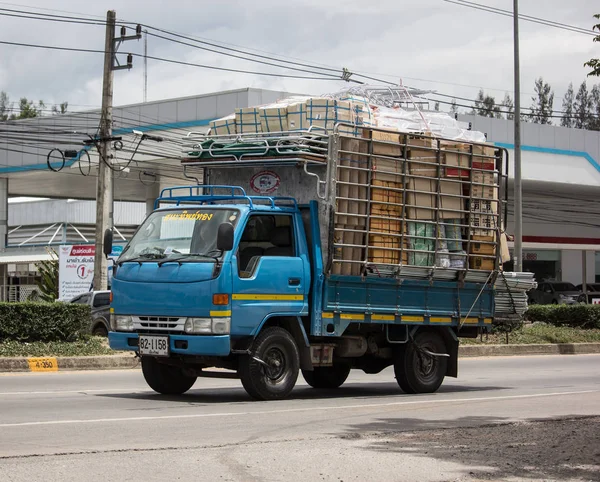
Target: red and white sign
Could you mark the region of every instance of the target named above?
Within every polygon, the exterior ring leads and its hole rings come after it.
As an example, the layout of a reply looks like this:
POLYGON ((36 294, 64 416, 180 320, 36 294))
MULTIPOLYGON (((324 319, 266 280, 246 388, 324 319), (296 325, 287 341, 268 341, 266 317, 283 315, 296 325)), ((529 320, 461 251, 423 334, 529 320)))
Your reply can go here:
POLYGON ((281 180, 278 174, 272 171, 261 171, 253 176, 250 181, 250 186, 256 193, 261 194, 270 194, 276 191, 280 184, 281 180))
POLYGON ((83 293, 89 292, 93 279, 94 267, 95 245, 78 245, 70 246, 61 246, 59 252, 59 299, 65 301, 83 293))
POLYGON ((600 298, 592 298, 592 304, 593 304, 597 305, 596 304, 600 305, 600 298))

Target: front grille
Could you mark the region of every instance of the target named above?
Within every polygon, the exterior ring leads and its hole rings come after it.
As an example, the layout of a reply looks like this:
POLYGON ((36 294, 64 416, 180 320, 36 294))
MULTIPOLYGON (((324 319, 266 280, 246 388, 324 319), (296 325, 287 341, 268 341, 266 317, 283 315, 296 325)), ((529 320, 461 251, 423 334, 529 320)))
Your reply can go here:
POLYGON ((159 316, 141 316, 137 317, 133 317, 134 330, 155 330, 178 331, 183 331, 186 318, 159 316))

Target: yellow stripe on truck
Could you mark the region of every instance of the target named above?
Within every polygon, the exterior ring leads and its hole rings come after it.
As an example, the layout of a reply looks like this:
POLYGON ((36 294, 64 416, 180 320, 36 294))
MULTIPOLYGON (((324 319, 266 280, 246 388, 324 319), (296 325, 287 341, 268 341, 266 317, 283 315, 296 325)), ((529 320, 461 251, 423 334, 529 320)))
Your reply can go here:
POLYGON ((292 295, 284 294, 286 295, 264 294, 232 294, 232 300, 257 301, 301 301, 304 299, 304 295, 292 295))
POLYGON ((227 317, 231 316, 231 310, 222 310, 220 311, 210 311, 210 316, 213 317, 227 317))

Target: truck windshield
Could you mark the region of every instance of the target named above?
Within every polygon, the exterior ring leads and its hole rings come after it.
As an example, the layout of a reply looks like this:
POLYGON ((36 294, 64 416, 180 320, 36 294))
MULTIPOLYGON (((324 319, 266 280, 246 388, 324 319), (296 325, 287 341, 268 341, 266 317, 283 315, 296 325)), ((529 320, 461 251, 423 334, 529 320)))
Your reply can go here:
POLYGON ((123 251, 117 262, 121 263, 130 260, 140 261, 176 257, 180 258, 206 256, 210 259, 220 254, 217 250, 217 234, 219 225, 227 221, 235 226, 239 217, 239 212, 233 209, 207 208, 203 208, 163 210, 152 213, 143 223, 123 251))

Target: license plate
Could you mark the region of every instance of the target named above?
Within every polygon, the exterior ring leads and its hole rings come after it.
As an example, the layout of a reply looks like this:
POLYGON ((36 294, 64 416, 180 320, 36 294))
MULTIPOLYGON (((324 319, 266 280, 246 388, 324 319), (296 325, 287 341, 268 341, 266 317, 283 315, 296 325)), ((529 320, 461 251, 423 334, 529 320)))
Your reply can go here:
POLYGON ((141 355, 146 355, 161 356, 165 357, 169 356, 169 336, 151 336, 139 335, 139 351, 141 355))

